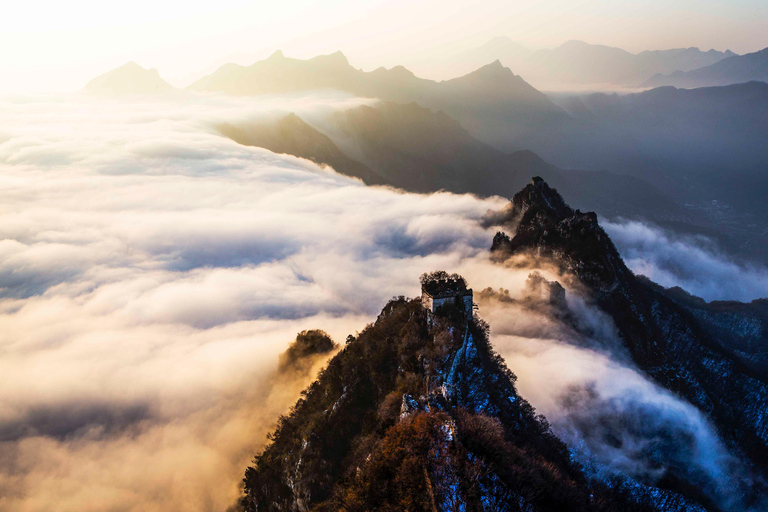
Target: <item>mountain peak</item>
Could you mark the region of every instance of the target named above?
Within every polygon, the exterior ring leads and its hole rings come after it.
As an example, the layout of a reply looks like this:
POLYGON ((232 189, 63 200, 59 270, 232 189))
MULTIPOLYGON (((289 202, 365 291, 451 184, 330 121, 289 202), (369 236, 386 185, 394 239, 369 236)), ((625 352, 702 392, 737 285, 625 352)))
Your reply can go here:
POLYGON ((593 212, 583 213, 568 206, 556 189, 551 188, 541 177, 534 177, 529 185, 515 195, 502 223, 511 226, 516 226, 513 238, 501 232, 495 236, 491 250, 497 259, 505 259, 512 255, 532 253, 537 257, 556 259, 565 271, 572 272, 596 291, 614 287, 628 272, 609 237, 598 224, 597 215, 593 212))
MULTIPOLYGON (((746 365, 752 364, 734 353, 723 341, 726 335, 714 330, 717 306, 696 301, 677 290, 667 291, 645 278, 636 278, 624 264, 610 239, 598 224, 596 215, 572 210, 562 203, 562 198, 542 180, 535 179, 514 198, 510 210, 519 215, 507 225, 515 233, 512 238, 503 233, 495 235, 492 249, 494 259, 519 267, 529 264, 555 266, 564 274, 567 284, 579 289, 613 320, 619 344, 610 350, 626 351, 635 365, 654 381, 697 406, 702 404, 725 442, 739 445, 761 471, 765 470, 768 451, 764 438, 751 432, 764 432, 767 387, 763 374, 746 365)), ((680 490, 694 499, 708 505, 700 510, 749 510, 752 503, 764 503, 765 487, 761 476, 759 485, 751 483, 732 494, 720 494, 715 485, 684 483, 680 490)), ((547 296, 545 287, 537 291, 540 278, 533 277, 530 288, 534 296, 547 296)), ((697 478, 683 468, 678 481, 694 482, 697 478)), ((735 314, 739 307, 732 303, 727 306, 729 314, 735 314)), ((555 300, 561 300, 562 292, 557 288, 552 288, 555 300)), ((665 465, 674 474, 674 463, 665 465)), ((664 505, 657 510, 672 510, 664 505)), ((728 325, 737 325, 730 318, 728 325)))
POLYGON ((115 69, 115 71, 118 70, 130 70, 143 71, 147 71, 147 70, 134 61, 129 61, 115 69))
POLYGON ((430 313, 420 299, 410 300, 400 297, 389 302, 375 321, 347 343, 330 361, 315 383, 308 388, 288 416, 281 418, 269 444, 244 474, 245 495, 240 504, 249 512, 324 510, 454 510, 454 502, 469 510, 591 510, 590 503, 619 501, 628 507, 632 499, 609 496, 605 488, 588 482, 578 468, 571 464, 567 449, 515 389, 515 377, 492 348, 484 324, 459 312, 454 305, 447 304, 430 313))
POLYGON ((537 176, 532 178, 530 184, 514 196, 513 201, 513 208, 517 215, 522 216, 532 210, 540 211, 559 220, 571 216, 574 212, 565 202, 561 195, 547 184, 543 178, 537 176))
POLYGON ((497 79, 504 78, 508 76, 515 76, 509 68, 504 67, 500 60, 496 59, 496 60, 479 68, 473 72, 464 76, 469 77, 479 77, 487 79, 497 79))
POLYGON ((392 76, 402 79, 406 79, 415 78, 414 73, 409 70, 401 65, 397 65, 388 70, 383 70, 388 73, 392 76))
POLYGON ((267 59, 270 60, 280 60, 285 58, 283 53, 282 51, 278 49, 267 59))
POLYGON ((561 45, 561 47, 581 47, 594 46, 590 44, 580 40, 568 40, 561 45))
POLYGON ((341 51, 337 51, 331 54, 318 56, 311 60, 321 61, 324 63, 329 64, 335 66, 350 66, 347 58, 341 51))
POLYGON ((132 60, 123 65, 99 76, 91 80, 84 88, 87 92, 94 94, 109 95, 138 94, 149 94, 169 92, 175 89, 161 78, 157 69, 146 69, 132 60))

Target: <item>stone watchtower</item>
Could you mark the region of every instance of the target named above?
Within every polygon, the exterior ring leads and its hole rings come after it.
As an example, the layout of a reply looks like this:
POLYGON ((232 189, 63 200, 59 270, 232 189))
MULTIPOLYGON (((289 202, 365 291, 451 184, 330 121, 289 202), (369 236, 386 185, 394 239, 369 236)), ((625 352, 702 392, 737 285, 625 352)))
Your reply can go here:
POLYGON ((473 313, 473 294, 472 289, 468 289, 465 281, 462 277, 455 274, 451 276, 444 272, 440 271, 422 276, 422 303, 423 307, 434 314, 438 308, 445 305, 452 304, 457 306, 464 311, 468 318, 472 319, 473 313))

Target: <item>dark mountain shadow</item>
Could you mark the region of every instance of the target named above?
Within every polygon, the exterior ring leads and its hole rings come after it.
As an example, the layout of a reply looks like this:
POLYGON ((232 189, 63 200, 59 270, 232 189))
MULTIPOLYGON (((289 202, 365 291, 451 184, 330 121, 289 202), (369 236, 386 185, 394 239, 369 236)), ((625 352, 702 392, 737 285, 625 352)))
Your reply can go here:
POLYGON ((743 491, 746 502, 760 509, 765 490, 764 478, 768 472, 768 426, 764 421, 768 403, 768 373, 764 372, 760 348, 755 347, 751 356, 744 351, 745 328, 763 320, 765 313, 762 301, 750 305, 734 303, 707 305, 673 290, 666 291, 644 278, 636 276, 628 269, 608 236, 599 225, 595 214, 571 209, 557 192, 538 177, 514 198, 502 224, 514 234, 509 236, 501 232, 496 235, 491 250, 496 261, 505 262, 518 255, 555 264, 567 275, 573 275, 590 299, 612 318, 620 334, 624 348, 630 353, 634 362, 649 378, 699 408, 717 427, 718 431, 732 448, 750 463, 759 476, 743 491))
POLYGON ((381 102, 373 106, 363 106, 332 114, 331 118, 323 122, 324 133, 291 114, 281 119, 266 122, 219 126, 220 132, 241 144, 263 147, 275 152, 291 154, 331 166, 340 173, 359 178, 369 185, 386 184, 412 192, 426 193, 445 190, 457 193, 472 193, 482 196, 500 195, 509 197, 526 184, 532 174, 541 175, 569 193, 579 207, 597 210, 608 216, 640 217, 662 222, 671 220, 686 221, 682 211, 673 201, 651 185, 637 178, 608 172, 595 172, 579 170, 563 170, 547 163, 530 150, 506 154, 474 138, 456 121, 446 114, 411 104, 381 102))

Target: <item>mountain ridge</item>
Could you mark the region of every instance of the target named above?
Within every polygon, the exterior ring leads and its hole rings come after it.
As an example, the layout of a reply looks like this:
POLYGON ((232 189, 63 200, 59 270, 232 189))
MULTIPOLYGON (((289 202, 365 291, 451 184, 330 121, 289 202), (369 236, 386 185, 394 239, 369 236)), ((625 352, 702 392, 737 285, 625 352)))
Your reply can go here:
POLYGON ((553 262, 564 272, 573 276, 600 309, 613 319, 619 331, 623 345, 636 365, 658 384, 683 397, 710 417, 731 447, 748 460, 760 476, 756 489, 743 492, 764 492, 768 463, 768 427, 764 411, 768 409, 768 375, 744 366, 729 347, 731 341, 707 329, 707 325, 648 281, 637 277, 627 268, 609 237, 599 225, 595 214, 570 209, 559 194, 542 180, 535 179, 514 197, 502 224, 514 228, 514 237, 498 232, 490 249, 497 261, 504 262, 517 255, 553 262))
POLYGON ((348 510, 396 510, 423 511, 448 510, 583 511, 656 510, 653 501, 671 504, 665 510, 692 510, 688 501, 668 491, 646 492, 642 488, 610 487, 597 481, 588 481, 570 461, 564 445, 550 432, 548 425, 514 389, 515 378, 489 344, 485 324, 465 317, 460 309, 450 306, 431 316, 419 301, 401 298, 390 300, 375 322, 353 337, 305 392, 289 416, 281 418, 271 443, 245 472, 245 495, 240 505, 247 511, 348 510))
POLYGON ((123 95, 169 93, 177 90, 161 78, 157 69, 145 69, 133 61, 129 62, 121 66, 96 77, 87 83, 84 89, 87 93, 102 95, 123 95))
POLYGON ((569 85, 588 84, 612 84, 618 86, 635 86, 657 74, 665 74, 677 71, 688 71, 712 64, 736 54, 728 50, 721 52, 714 50, 702 51, 694 47, 663 50, 648 50, 635 54, 619 48, 576 40, 569 40, 557 47, 534 50, 530 50, 508 38, 496 37, 479 47, 455 57, 461 67, 474 67, 483 61, 498 59, 538 87, 554 87, 561 89, 569 85))
POLYGON ((274 131, 272 122, 226 125, 225 135, 242 144, 259 146, 280 153, 288 153, 334 167, 340 173, 360 178, 367 184, 387 184, 407 191, 425 193, 447 190, 456 193, 474 193, 482 196, 511 195, 524 186, 530 174, 539 174, 563 187, 579 206, 596 209, 607 215, 629 217, 634 216, 682 218, 682 212, 669 198, 651 185, 636 178, 605 172, 560 169, 547 163, 533 152, 524 150, 506 154, 473 138, 456 120, 441 112, 434 112, 415 103, 403 104, 380 102, 374 105, 363 106, 335 113, 316 127, 306 126, 293 134, 286 123, 280 132, 274 131), (313 152, 313 148, 332 146, 334 154, 313 152), (253 137, 254 132, 273 132, 271 137, 253 137), (310 141, 308 130, 314 130, 315 134, 310 141), (278 133, 282 134, 284 141, 275 140, 278 133))
MULTIPOLYGON (((490 344, 488 325, 458 302, 435 308, 418 299, 393 298, 374 322, 355 336, 348 337, 346 346, 333 358, 287 416, 281 418, 269 444, 246 471, 241 506, 245 511, 420 510, 611 511, 690 511, 761 510, 765 490, 767 427, 758 416, 768 403, 768 385, 742 369, 714 339, 702 333, 696 321, 663 293, 629 271, 594 214, 573 210, 543 179, 536 178, 514 197, 498 220, 515 231, 513 237, 498 233, 491 248, 493 259, 514 267, 513 255, 557 263, 589 297, 616 322, 623 348, 628 350, 639 370, 660 385, 693 404, 714 423, 732 451, 743 459, 747 473, 722 485, 686 465, 690 443, 672 432, 652 434, 672 436, 666 441, 650 443, 647 456, 661 464, 665 473, 652 485, 618 475, 608 478, 581 464, 515 389, 515 376, 490 344)), ((437 272, 422 276, 423 290, 431 283, 465 282, 458 276, 437 272)), ((533 273, 529 278, 555 288, 563 289, 533 273)), ((621 431, 610 433, 610 443, 621 442, 621 431)), ((629 426, 614 416, 614 425, 625 429, 629 426)), ((596 411, 596 422, 607 420, 596 411)), ((570 307, 561 299, 558 307, 570 307)))
POLYGON ((517 133, 526 133, 536 126, 543 127, 567 117, 564 111, 523 79, 496 63, 484 66, 466 75, 439 82, 418 77, 401 66, 390 69, 381 68, 368 72, 353 68, 341 52, 330 55, 320 56, 305 60, 283 57, 266 59, 247 66, 223 66, 213 73, 190 85, 187 90, 217 92, 240 95, 279 93, 325 89, 336 89, 361 97, 368 97, 400 103, 415 102, 424 107, 445 112, 456 119, 474 135, 487 142, 501 138, 505 140, 514 139, 517 133))
POLYGON ((735 55, 707 66, 688 71, 679 71, 669 74, 657 74, 641 84, 641 87, 656 87, 668 85, 684 88, 692 88, 722 86, 755 81, 768 82, 768 47, 759 51, 743 55, 735 55))

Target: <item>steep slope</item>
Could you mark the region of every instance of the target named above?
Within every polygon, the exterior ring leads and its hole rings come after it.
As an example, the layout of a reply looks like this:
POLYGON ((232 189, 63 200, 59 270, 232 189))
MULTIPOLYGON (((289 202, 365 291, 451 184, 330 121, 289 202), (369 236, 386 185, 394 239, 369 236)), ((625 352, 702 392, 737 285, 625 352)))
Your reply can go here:
POLYGON ((680 288, 657 289, 693 314, 707 332, 716 333, 716 341, 737 360, 753 371, 761 375, 768 375, 768 299, 756 299, 749 303, 733 301, 715 301, 709 302, 689 294, 680 288))
POLYGON ((494 195, 511 196, 525 186, 532 174, 541 175, 569 193, 579 207, 595 209, 606 215, 615 216, 655 218, 660 222, 669 218, 682 219, 682 212, 668 197, 648 183, 633 177, 607 172, 596 172, 573 169, 563 170, 549 164, 531 151, 518 151, 507 154, 475 139, 457 122, 441 112, 434 113, 415 104, 405 105, 384 102, 372 107, 365 106, 334 114, 335 129, 331 136, 340 145, 358 153, 356 157, 400 187, 421 192, 430 192, 443 189, 459 193, 473 193, 484 196, 494 195))
POLYGON ((89 93, 103 95, 148 94, 152 94, 172 92, 176 89, 163 80, 156 69, 146 69, 133 62, 129 62, 124 65, 97 77, 92 80, 85 86, 84 90, 89 93))
POLYGON ((425 107, 445 111, 473 132, 491 122, 494 127, 474 134, 481 137, 492 136, 487 142, 507 141, 529 131, 533 125, 544 126, 564 118, 566 114, 545 96, 498 63, 494 63, 464 77, 442 82, 418 78, 405 68, 379 69, 367 72, 353 68, 341 52, 305 60, 286 58, 279 51, 269 58, 246 67, 229 64, 189 86, 190 91, 215 91, 242 95, 292 92, 302 90, 335 89, 363 97, 371 97, 402 103, 416 102, 425 107))
POLYGON ((660 74, 654 76, 642 84, 642 87, 655 87, 667 85, 684 88, 719 86, 755 81, 768 81, 768 48, 756 52, 743 55, 734 55, 713 64, 689 71, 678 71, 666 75, 660 74))
MULTIPOLYGON (((500 232, 495 236, 491 251, 496 259, 503 261, 518 255, 555 264, 565 273, 574 277, 574 286, 582 287, 589 298, 614 320, 625 349, 630 353, 635 364, 657 383, 690 402, 708 416, 731 447, 751 462, 756 471, 764 477, 768 471, 768 375, 742 364, 726 347, 729 343, 721 334, 646 280, 636 277, 625 265, 610 239, 598 224, 596 214, 571 210, 557 192, 538 177, 515 197, 505 215, 504 224, 515 233, 512 237, 500 232)), ((765 488, 761 479, 755 479, 752 489, 745 490, 745 501, 758 505, 765 488)))
POLYGON ((541 175, 568 193, 579 207, 593 209, 610 216, 641 217, 661 222, 671 219, 686 220, 678 206, 656 188, 639 179, 614 173, 559 169, 547 163, 529 150, 506 154, 473 138, 460 124, 446 114, 411 104, 380 102, 373 106, 363 106, 336 113, 313 128, 294 115, 275 121, 219 126, 221 132, 241 144, 263 147, 275 152, 292 154, 331 166, 340 173, 361 178, 366 184, 388 184, 412 192, 431 192, 446 190, 458 193, 473 193, 484 196, 494 195, 511 196, 524 186, 532 174, 541 175))
POLYGON ((458 120, 477 138, 492 145, 501 146, 517 139, 530 131, 533 126, 542 128, 554 125, 565 120, 567 116, 542 93, 530 85, 520 76, 515 74, 497 60, 464 76, 441 82, 434 97, 424 96, 419 103, 427 107, 445 111, 458 120))
POLYGON ((497 164, 498 159, 505 156, 491 147, 476 140, 457 122, 446 114, 421 107, 414 103, 400 104, 389 102, 381 102, 373 106, 365 106, 334 113, 327 127, 328 132, 339 146, 386 178, 397 187, 416 192, 434 192, 442 189, 459 193, 468 192, 483 193, 480 182, 497 164))
POLYGON ((265 148, 275 153, 287 154, 311 160, 319 164, 331 166, 335 171, 348 176, 359 178, 369 185, 387 184, 387 181, 364 165, 346 156, 329 138, 306 123, 295 114, 290 114, 283 117, 265 122, 234 125, 227 122, 216 127, 222 134, 240 144, 265 148))
POLYGON ((243 507, 248 511, 347 510, 401 510, 405 511, 468 510, 562 511, 575 510, 655 510, 651 503, 664 503, 664 510, 692 510, 684 499, 663 491, 648 492, 617 485, 612 488, 588 480, 571 464, 565 447, 549 432, 547 425, 515 391, 513 375, 489 346, 486 325, 453 306, 445 306, 431 317, 419 300, 398 299, 391 300, 374 323, 356 337, 350 337, 344 349, 332 359, 317 381, 306 390, 289 416, 281 418, 271 443, 246 471, 243 507))

